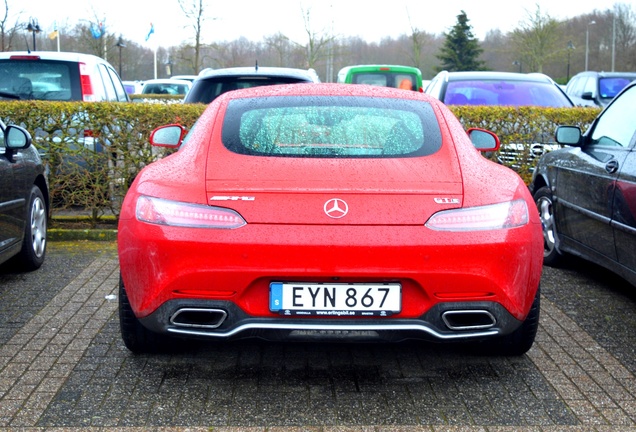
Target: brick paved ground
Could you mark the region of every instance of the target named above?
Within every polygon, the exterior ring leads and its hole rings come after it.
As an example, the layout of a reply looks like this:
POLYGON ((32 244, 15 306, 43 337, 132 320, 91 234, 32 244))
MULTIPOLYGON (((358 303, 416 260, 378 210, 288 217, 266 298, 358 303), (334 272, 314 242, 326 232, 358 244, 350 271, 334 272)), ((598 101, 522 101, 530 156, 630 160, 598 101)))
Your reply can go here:
POLYGON ((222 344, 188 344, 172 354, 134 356, 125 349, 119 337, 115 295, 118 281, 118 267, 113 245, 78 252, 60 247, 51 247, 45 268, 23 276, 1 271, 0 310, 5 318, 0 327, 0 428, 14 430, 58 430, 84 428, 95 430, 139 430, 292 431, 517 431, 589 431, 636 430, 636 381, 633 354, 635 327, 629 327, 636 319, 636 296, 619 291, 612 296, 596 288, 602 281, 574 271, 546 269, 543 286, 541 325, 536 343, 528 355, 517 358, 482 357, 435 345, 414 343, 393 345, 279 344, 251 341, 222 344), (584 287, 568 297, 564 280, 584 287), (606 312, 600 324, 595 320, 594 307, 606 312), (617 324, 614 319, 617 312, 623 315, 617 324), (607 328, 615 335, 608 338, 607 328))

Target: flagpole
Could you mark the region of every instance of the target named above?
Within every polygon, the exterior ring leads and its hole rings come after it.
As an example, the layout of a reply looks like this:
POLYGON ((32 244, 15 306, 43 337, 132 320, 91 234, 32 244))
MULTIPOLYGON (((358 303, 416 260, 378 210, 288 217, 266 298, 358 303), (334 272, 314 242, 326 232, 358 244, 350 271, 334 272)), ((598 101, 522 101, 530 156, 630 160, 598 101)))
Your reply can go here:
POLYGON ((60 38, 59 29, 57 32, 57 51, 60 52, 60 38))
MULTIPOLYGON (((154 54, 154 78, 157 79, 157 53, 158 43, 155 43, 153 48, 154 54)), ((150 24, 150 29, 145 39, 147 43, 148 42, 152 34, 154 34, 154 26, 152 22, 150 24)))

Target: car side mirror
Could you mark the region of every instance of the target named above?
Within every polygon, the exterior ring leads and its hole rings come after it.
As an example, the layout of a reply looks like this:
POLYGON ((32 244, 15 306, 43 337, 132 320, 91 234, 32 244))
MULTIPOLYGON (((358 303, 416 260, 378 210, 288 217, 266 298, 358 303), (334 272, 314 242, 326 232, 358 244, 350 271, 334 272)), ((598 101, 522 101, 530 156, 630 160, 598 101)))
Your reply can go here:
POLYGON ((593 101, 594 100, 594 96, 592 92, 584 92, 581 96, 581 98, 585 100, 589 100, 593 101))
POLYGON ((151 145, 159 147, 178 148, 181 144, 187 130, 183 126, 176 124, 172 124, 159 127, 153 130, 149 138, 149 141, 151 145))
POLYGON ((32 143, 32 139, 30 133, 22 127, 14 125, 10 125, 5 128, 4 134, 4 138, 5 144, 7 149, 17 150, 24 149, 28 148, 32 143))
POLYGON ((555 134, 555 138, 556 142, 560 144, 572 146, 576 146, 580 145, 582 135, 581 130, 578 126, 558 126, 555 134))
POLYGON ((466 131, 469 137, 476 149, 482 152, 490 152, 497 151, 500 146, 500 141, 497 135, 490 131, 484 129, 476 128, 471 128, 466 131))

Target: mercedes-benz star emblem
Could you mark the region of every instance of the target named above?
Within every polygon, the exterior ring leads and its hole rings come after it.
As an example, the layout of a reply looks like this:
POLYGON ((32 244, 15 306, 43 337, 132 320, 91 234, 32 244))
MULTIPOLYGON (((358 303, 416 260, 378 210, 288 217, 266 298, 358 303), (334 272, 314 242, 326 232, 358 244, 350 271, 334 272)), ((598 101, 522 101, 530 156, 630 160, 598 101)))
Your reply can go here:
POLYGON ((343 200, 338 198, 334 198, 327 201, 324 205, 324 210, 327 215, 332 218, 338 219, 344 217, 348 212, 348 207, 347 203, 343 200))

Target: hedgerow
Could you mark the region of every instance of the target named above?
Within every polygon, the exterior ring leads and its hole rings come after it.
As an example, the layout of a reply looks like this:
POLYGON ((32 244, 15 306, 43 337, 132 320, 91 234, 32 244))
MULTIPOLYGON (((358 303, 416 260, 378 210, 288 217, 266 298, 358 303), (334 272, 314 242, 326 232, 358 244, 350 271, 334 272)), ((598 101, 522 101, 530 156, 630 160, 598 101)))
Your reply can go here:
MULTIPOLYGON (((206 107, 202 104, 163 103, 153 100, 137 100, 133 103, 22 101, 0 101, 0 115, 6 124, 18 124, 30 131, 35 145, 43 155, 49 170, 48 174, 53 213, 69 207, 80 207, 89 211, 96 222, 106 211, 118 216, 122 199, 135 176, 143 167, 166 154, 166 150, 151 147, 148 142, 151 131, 161 125, 178 123, 187 127, 193 125, 206 107)), ((554 143, 554 132, 558 124, 579 125, 584 131, 598 114, 599 109, 587 108, 550 109, 531 107, 495 107, 451 106, 452 110, 466 128, 477 127, 494 131, 501 140, 503 150, 487 156, 510 166, 528 183, 537 160, 529 150, 534 143, 554 143), (505 150, 511 145, 520 145, 525 150, 512 154, 505 150)))

